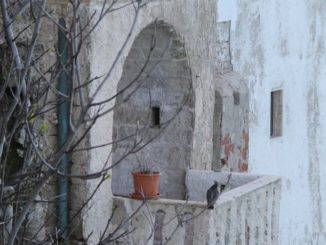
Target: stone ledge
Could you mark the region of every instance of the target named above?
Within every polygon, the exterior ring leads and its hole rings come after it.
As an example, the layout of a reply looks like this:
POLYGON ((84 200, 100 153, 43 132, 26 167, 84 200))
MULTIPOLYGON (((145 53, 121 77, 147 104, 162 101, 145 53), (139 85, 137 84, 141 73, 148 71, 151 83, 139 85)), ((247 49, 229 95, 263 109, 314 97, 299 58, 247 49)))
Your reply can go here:
MULTIPOLYGON (((129 197, 113 197, 116 207, 117 205, 116 214, 111 223, 116 227, 123 222, 131 218, 130 222, 124 226, 124 232, 138 230, 119 240, 119 244, 145 244, 147 237, 150 243, 159 244, 169 240, 170 244, 215 244, 219 245, 228 244, 265 244, 278 245, 278 237, 279 207, 281 184, 281 178, 274 176, 253 175, 245 174, 233 173, 231 182, 234 188, 226 191, 221 195, 216 204, 214 210, 206 210, 206 201, 192 201, 165 199, 151 200, 141 207, 141 201, 128 198, 129 197), (151 222, 154 222, 156 228, 151 230, 151 222), (189 222, 185 221, 186 217, 190 218, 189 222), (184 219, 180 226, 179 222, 184 219), (242 180, 242 185, 238 185, 242 180)), ((226 180, 229 173, 225 173, 208 171, 198 171, 201 175, 206 176, 220 177, 219 181, 226 180)), ((193 175, 200 174, 193 171, 197 170, 191 170, 193 175)), ((208 177, 206 182, 210 181, 208 177)))
MULTIPOLYGON (((156 200, 147 200, 147 203, 150 205, 173 205, 171 206, 179 205, 188 206, 199 207, 203 208, 206 207, 206 202, 194 201, 179 200, 173 199, 158 199, 156 200)), ((127 197, 117 196, 113 196, 113 200, 116 201, 128 201, 132 203, 132 205, 137 203, 143 202, 140 200, 138 200, 127 197)))
MULTIPOLYGON (((188 191, 189 200, 166 199, 150 200, 146 201, 151 205, 178 205, 198 207, 206 207, 206 191, 212 184, 214 180, 215 180, 221 183, 225 183, 230 173, 228 172, 218 172, 202 170, 188 170, 186 176, 186 184, 188 191)), ((230 184, 229 188, 221 194, 217 202, 217 206, 249 194, 267 186, 273 184, 281 185, 281 178, 276 176, 266 175, 257 175, 242 173, 232 173, 229 184, 230 184)), ((138 202, 142 202, 125 196, 113 196, 113 200, 118 201, 128 201, 137 203, 138 202)))
MULTIPOLYGON (((222 184, 226 184, 230 172, 218 172, 203 170, 188 170, 186 174, 186 180, 187 193, 189 200, 194 201, 206 201, 206 190, 216 181, 222 184)), ((240 187, 241 192, 246 192, 246 189, 252 185, 247 186, 248 183, 255 183, 254 187, 257 188, 261 185, 262 186, 271 182, 275 181, 280 178, 276 177, 272 178, 271 176, 255 175, 243 173, 234 173, 233 171, 227 189, 231 189, 233 193, 239 191, 238 187, 240 187), (261 180, 257 182, 256 180, 261 180)), ((222 198, 228 192, 226 192, 220 197, 222 198)))

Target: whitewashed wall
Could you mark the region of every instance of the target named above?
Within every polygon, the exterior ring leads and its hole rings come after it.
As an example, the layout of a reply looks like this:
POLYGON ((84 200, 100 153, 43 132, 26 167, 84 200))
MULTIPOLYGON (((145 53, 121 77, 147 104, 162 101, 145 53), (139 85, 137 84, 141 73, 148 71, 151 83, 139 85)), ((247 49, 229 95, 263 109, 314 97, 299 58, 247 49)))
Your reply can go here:
POLYGON ((326 59, 325 52, 326 28, 326 2, 322 0, 276 0, 272 1, 256 0, 237 1, 233 0, 218 0, 218 21, 231 20, 231 44, 233 69, 247 79, 250 92, 250 111, 249 172, 280 175, 283 179, 282 195, 280 217, 280 245, 287 245, 326 244, 326 199, 326 167, 324 163, 326 159, 325 143, 326 139, 326 59), (283 89, 283 137, 270 138, 270 92, 275 89, 283 89))

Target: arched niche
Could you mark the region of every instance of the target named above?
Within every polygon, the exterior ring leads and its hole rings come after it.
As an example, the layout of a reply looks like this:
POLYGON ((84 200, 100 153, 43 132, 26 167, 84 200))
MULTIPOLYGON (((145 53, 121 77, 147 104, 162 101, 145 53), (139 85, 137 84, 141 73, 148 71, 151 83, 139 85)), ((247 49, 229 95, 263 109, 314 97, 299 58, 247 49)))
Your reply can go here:
POLYGON ((138 34, 124 63, 122 76, 118 84, 117 90, 118 94, 114 111, 113 134, 114 145, 112 158, 114 163, 120 162, 113 168, 112 179, 112 192, 117 195, 128 195, 133 192, 133 182, 131 173, 140 163, 149 165, 153 170, 157 169, 161 172, 160 191, 161 197, 175 199, 183 199, 185 195, 185 172, 190 166, 194 126, 194 95, 192 87, 191 71, 188 65, 184 44, 172 26, 162 22, 155 22, 146 27, 138 34), (135 148, 135 142, 142 142, 135 148), (136 153, 127 153, 131 151, 137 151, 136 153), (145 147, 138 151, 143 146, 145 147))

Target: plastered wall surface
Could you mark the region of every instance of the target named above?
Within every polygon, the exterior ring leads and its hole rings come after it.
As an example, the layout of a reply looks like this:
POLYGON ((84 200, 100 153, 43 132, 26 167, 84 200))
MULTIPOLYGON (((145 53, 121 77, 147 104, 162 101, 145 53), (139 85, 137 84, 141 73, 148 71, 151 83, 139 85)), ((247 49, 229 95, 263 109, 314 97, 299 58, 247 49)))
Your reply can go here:
MULTIPOLYGON (((216 1, 182 0, 184 1, 154 1, 146 6, 141 12, 129 42, 122 54, 122 58, 118 60, 118 64, 111 77, 102 89, 98 101, 116 93, 117 85, 121 77, 123 65, 134 40, 141 30, 158 19, 174 27, 177 33, 184 42, 189 64, 192 74, 193 89, 196 96, 193 150, 190 164, 191 168, 211 169, 212 130, 213 106, 212 102, 214 95, 212 85, 215 43, 214 39, 215 35, 216 1)), ((134 11, 131 7, 115 12, 103 21, 92 38, 89 51, 90 69, 90 77, 101 75, 106 73, 120 49, 122 44, 126 37, 132 22, 134 11)), ((101 187, 95 197, 95 201, 90 203, 88 212, 83 221, 83 234, 86 238, 92 231, 93 233, 89 241, 90 245, 96 242, 105 226, 110 215, 112 204, 111 183, 110 177, 106 184, 101 187)), ((90 145, 106 143, 112 139, 113 127, 113 118, 111 113, 97 122, 97 126, 91 130, 90 145)), ((90 152, 89 173, 102 168, 111 149, 110 146, 90 152)), ((88 181, 88 187, 89 193, 96 188, 96 181, 88 181)), ((89 12, 100 9, 100 4, 91 2, 89 12)), ((111 104, 107 103, 107 108, 114 105, 114 100, 111 104)), ((90 93, 95 92, 95 86, 90 89, 90 93)))
POLYGON ((261 0, 239 1, 233 1, 220 0, 218 7, 219 21, 231 20, 231 41, 232 63, 234 71, 238 72, 248 81, 250 102, 249 125, 249 172, 257 174, 264 173, 282 176, 282 193, 280 213, 280 244, 284 245, 295 244, 326 244, 325 190, 326 186, 325 180, 326 169, 325 165, 326 155, 324 148, 326 136, 326 86, 325 82, 326 76, 325 39, 326 3, 321 0, 285 0, 265 1, 261 0), (270 92, 278 89, 283 89, 283 136, 275 138, 270 138, 270 92), (231 7, 232 11, 228 12, 231 7))

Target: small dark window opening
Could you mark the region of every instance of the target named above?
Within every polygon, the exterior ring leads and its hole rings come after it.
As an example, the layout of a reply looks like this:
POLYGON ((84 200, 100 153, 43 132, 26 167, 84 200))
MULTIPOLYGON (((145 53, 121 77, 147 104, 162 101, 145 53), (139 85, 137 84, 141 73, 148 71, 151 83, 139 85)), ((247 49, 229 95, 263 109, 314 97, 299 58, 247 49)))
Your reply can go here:
POLYGON ((282 136, 282 128, 283 108, 283 101, 282 90, 278 90, 276 91, 272 91, 271 94, 271 116, 270 131, 270 135, 271 137, 275 137, 282 136))
POLYGON ((153 107, 152 108, 152 116, 151 114, 152 126, 155 127, 160 127, 160 108, 159 106, 155 106, 153 107))
POLYGON ((240 105, 240 93, 235 91, 233 93, 234 105, 240 105))
POLYGON ((155 216, 154 233, 154 240, 153 244, 155 245, 159 245, 163 244, 163 228, 165 215, 166 215, 164 211, 160 210, 158 210, 155 216))

